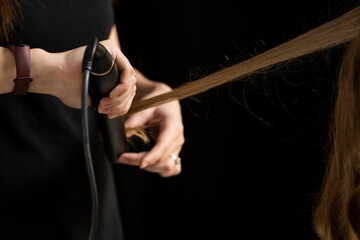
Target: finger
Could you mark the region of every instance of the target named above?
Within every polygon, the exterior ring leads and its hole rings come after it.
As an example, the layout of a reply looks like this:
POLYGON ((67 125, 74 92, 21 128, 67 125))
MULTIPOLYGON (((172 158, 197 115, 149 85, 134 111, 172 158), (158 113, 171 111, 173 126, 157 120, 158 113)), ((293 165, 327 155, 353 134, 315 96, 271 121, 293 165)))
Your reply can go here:
POLYGON ((108 40, 104 40, 104 41, 99 42, 104 45, 111 54, 115 61, 119 70, 120 71, 121 71, 128 68, 130 69, 131 68, 131 64, 130 63, 123 53, 121 51, 119 47, 112 41, 108 40))
MULTIPOLYGON (((154 164, 149 166, 144 169, 145 170, 149 172, 157 173, 162 177, 167 177, 174 176, 180 174, 182 168, 181 166, 181 162, 177 162, 170 156, 166 156, 164 161, 160 161, 154 164)), ((118 160, 119 163, 125 164, 133 166, 139 166, 140 163, 142 158, 148 153, 146 152, 142 152, 138 153, 125 153, 120 156, 118 160)), ((176 151, 177 153, 181 150, 180 149, 176 151)))
POLYGON ((132 101, 132 99, 135 95, 136 91, 136 87, 134 86, 133 88, 128 90, 125 92, 120 96, 114 100, 110 99, 110 97, 106 97, 101 99, 98 110, 101 113, 107 114, 114 111, 122 104, 121 108, 122 107, 129 105, 131 105, 132 101), (130 103, 129 103, 125 101, 129 100, 129 96, 131 99, 130 103))
POLYGON ((98 111, 101 113, 105 114, 109 114, 108 118, 112 118, 126 114, 130 108, 136 93, 136 86, 134 86, 134 87, 116 99, 114 100, 109 99, 111 98, 103 98, 101 108, 99 106, 98 111))
POLYGON ((168 155, 169 155, 169 151, 171 147, 172 144, 168 144, 164 143, 169 141, 160 141, 158 139, 156 143, 149 153, 145 156, 140 164, 140 168, 143 169, 150 165, 152 165, 159 161, 163 156, 168 155))
POLYGON ((113 100, 119 97, 123 94, 131 89, 135 86, 136 86, 136 79, 135 75, 134 70, 133 68, 129 69, 125 69, 120 75, 119 83, 110 93, 109 97, 113 100))
POLYGON ((119 48, 117 48, 115 54, 114 53, 113 57, 117 65, 119 71, 121 72, 126 69, 131 70, 131 74, 136 76, 136 73, 129 61, 126 57, 121 51, 119 48))
POLYGON ((135 91, 133 91, 130 96, 129 94, 126 99, 122 102, 120 103, 116 106, 111 109, 110 108, 110 113, 108 114, 108 118, 111 119, 120 116, 125 115, 128 111, 129 110, 132 103, 133 99, 135 95, 135 91))
MULTIPOLYGON (((98 112, 104 114, 108 114, 109 119, 111 114, 113 119, 114 116, 118 116, 126 114, 131 105, 132 100, 135 94, 132 95, 127 95, 123 102, 122 102, 116 104, 112 102, 110 105, 104 104, 98 107, 98 112)), ((106 99, 110 99, 108 98, 104 98, 104 100, 106 99)))
POLYGON ((179 164, 174 167, 176 168, 174 168, 170 171, 168 171, 163 173, 159 173, 160 176, 163 177, 169 177, 174 176, 180 174, 182 169, 181 164, 179 164))
POLYGON ((140 168, 145 168, 146 166, 154 164, 157 160, 158 162, 162 157, 173 154, 171 152, 172 150, 177 148, 179 144, 178 143, 178 132, 173 129, 171 124, 167 124, 166 121, 164 124, 160 126, 159 133, 159 134, 156 140, 156 143, 149 153, 145 156, 143 160, 140 164, 140 168))
POLYGON ((178 156, 180 149, 176 150, 178 151, 174 151, 174 154, 171 156, 167 156, 165 157, 161 160, 152 165, 150 165, 143 170, 156 173, 163 177, 168 177, 180 174, 181 170, 181 160, 178 156))
POLYGON ((118 84, 111 92, 109 97, 102 98, 99 104, 98 111, 105 114, 109 113, 115 109, 118 105, 129 99, 129 96, 131 96, 132 100, 125 105, 129 105, 128 109, 129 108, 136 93, 136 80, 132 80, 131 82, 123 83, 118 84))
POLYGON ((143 158, 147 153, 148 152, 141 152, 137 153, 125 153, 119 156, 121 157, 118 158, 118 162, 124 164, 126 164, 134 166, 139 166, 141 161, 143 158))

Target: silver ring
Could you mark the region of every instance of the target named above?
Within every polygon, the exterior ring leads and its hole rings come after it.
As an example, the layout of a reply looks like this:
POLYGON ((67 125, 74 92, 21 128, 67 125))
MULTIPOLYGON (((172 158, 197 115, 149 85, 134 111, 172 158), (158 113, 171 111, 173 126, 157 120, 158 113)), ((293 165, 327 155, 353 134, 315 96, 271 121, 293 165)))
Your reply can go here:
POLYGON ((175 164, 176 165, 180 164, 181 160, 182 159, 178 156, 174 154, 171 156, 172 160, 174 160, 175 164))
POLYGON ((133 75, 135 78, 137 74, 135 70, 133 71, 133 75))

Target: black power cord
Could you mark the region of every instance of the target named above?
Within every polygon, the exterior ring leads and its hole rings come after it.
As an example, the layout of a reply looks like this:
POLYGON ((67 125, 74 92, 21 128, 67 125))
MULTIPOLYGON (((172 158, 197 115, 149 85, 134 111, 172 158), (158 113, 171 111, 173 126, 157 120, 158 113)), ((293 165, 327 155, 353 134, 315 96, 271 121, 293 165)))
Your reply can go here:
POLYGON ((89 84, 90 74, 92 70, 93 61, 94 57, 98 44, 97 38, 94 39, 87 47, 84 54, 82 67, 83 75, 82 92, 81 101, 82 123, 84 150, 84 151, 87 170, 90 186, 92 204, 91 215, 91 223, 90 227, 89 240, 95 239, 97 229, 98 221, 99 210, 98 195, 95 176, 92 161, 92 157, 91 153, 89 132, 88 113, 88 102, 89 84))

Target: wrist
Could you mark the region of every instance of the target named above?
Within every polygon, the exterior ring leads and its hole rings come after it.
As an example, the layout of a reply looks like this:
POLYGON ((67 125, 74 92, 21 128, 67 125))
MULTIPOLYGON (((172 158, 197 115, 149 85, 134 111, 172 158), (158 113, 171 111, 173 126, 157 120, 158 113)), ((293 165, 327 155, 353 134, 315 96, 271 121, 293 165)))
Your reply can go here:
POLYGON ((56 95, 58 90, 59 80, 61 73, 61 69, 62 63, 61 59, 58 54, 49 53, 44 50, 37 48, 31 49, 30 54, 31 73, 34 80, 30 85, 29 92, 45 94, 56 95))
POLYGON ((82 75, 81 66, 85 47, 75 49, 59 53, 50 53, 40 49, 33 49, 34 53, 32 58, 31 63, 34 68, 33 76, 35 84, 31 87, 30 91, 32 92, 49 94, 58 98, 66 105, 70 107, 77 108, 81 108, 81 97, 82 75))
POLYGON ((12 92, 12 95, 17 96, 21 96, 25 95, 28 91, 30 83, 34 80, 33 79, 31 75, 30 56, 30 47, 26 44, 22 43, 18 43, 8 42, 7 44, 7 48, 10 49, 13 55, 15 62, 16 72, 16 76, 13 81, 15 84, 14 88, 12 92))
POLYGON ((173 91, 172 90, 172 88, 168 85, 162 82, 155 82, 154 90, 151 97, 157 96, 165 93, 173 91))
POLYGON ((135 101, 146 99, 171 91, 173 89, 165 83, 153 81, 145 77, 141 72, 137 71, 137 88, 138 90, 134 100, 135 101))

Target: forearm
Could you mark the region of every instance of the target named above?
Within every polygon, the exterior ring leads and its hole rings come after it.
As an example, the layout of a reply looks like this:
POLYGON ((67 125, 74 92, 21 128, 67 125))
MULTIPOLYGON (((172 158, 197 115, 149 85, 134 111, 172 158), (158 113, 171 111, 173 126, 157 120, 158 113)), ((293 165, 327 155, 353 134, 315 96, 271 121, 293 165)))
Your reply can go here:
MULTIPOLYGON (((39 49, 31 49, 30 51, 31 73, 31 77, 34 79, 31 83, 29 87, 29 92, 39 93, 54 94, 55 85, 56 81, 56 76, 62 75, 59 72, 61 68, 61 58, 53 54, 47 53, 46 51, 39 49)), ((8 93, 12 92, 14 88, 14 84, 13 80, 16 76, 16 71, 15 60, 12 52, 8 48, 0 47, 0 94, 8 93)))
POLYGON ((138 70, 136 70, 137 75, 136 73, 137 85, 136 83, 137 88, 137 92, 135 96, 134 101, 138 101, 139 100, 148 98, 153 97, 172 90, 167 84, 160 82, 153 81, 149 79, 145 76, 138 70))
MULTIPOLYGON (((30 84, 29 92, 47 94, 52 95, 58 98, 66 105, 73 108, 81 108, 81 94, 83 73, 82 72, 82 65, 84 53, 86 47, 82 46, 72 50, 58 53, 49 53, 40 49, 30 49, 31 75, 34 79, 30 84)), ((134 70, 126 58, 121 52, 119 48, 112 41, 100 41, 112 55, 115 60, 119 70, 121 72, 118 86, 113 89, 110 94, 114 97, 102 100, 100 103, 99 109, 106 109, 111 112, 116 116, 121 115, 128 110, 135 94, 135 79, 133 75, 134 70)), ((12 92, 14 87, 13 79, 15 78, 16 70, 14 57, 9 49, 0 47, 0 94, 12 92)))

